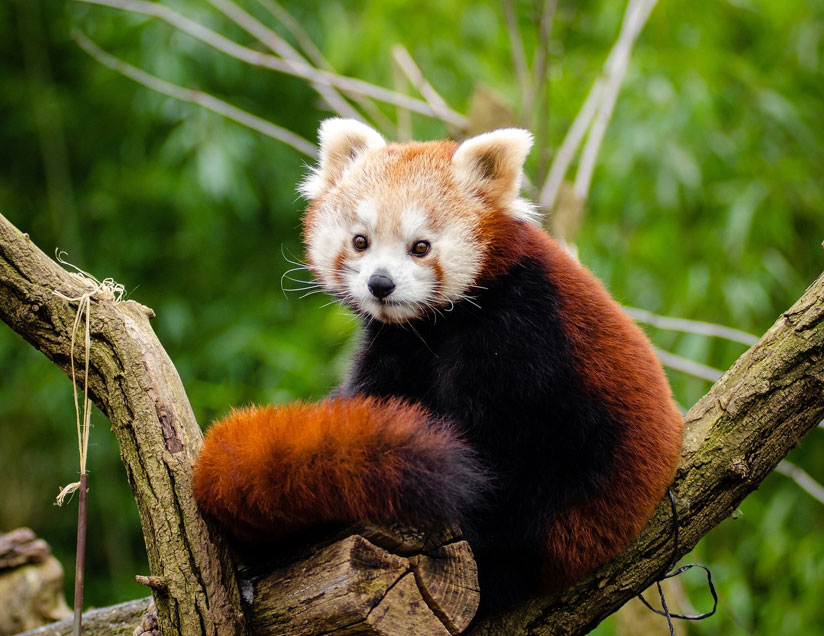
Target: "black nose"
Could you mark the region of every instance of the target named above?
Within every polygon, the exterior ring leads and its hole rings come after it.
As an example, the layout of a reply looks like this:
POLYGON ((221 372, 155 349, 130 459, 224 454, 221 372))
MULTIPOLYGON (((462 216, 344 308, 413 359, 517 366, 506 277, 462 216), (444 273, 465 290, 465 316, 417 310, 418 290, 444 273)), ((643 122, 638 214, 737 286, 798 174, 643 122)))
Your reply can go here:
POLYGON ((382 299, 390 295, 395 288, 395 285, 392 279, 387 275, 383 273, 373 273, 369 279, 367 285, 372 295, 379 299, 382 299))

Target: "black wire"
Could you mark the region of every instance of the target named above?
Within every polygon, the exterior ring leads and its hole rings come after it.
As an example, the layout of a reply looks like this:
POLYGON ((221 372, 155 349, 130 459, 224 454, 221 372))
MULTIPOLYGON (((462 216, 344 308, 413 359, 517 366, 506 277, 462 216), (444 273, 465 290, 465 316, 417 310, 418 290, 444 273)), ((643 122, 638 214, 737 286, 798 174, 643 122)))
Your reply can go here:
POLYGON ((672 622, 673 618, 685 620, 701 620, 711 616, 716 612, 718 604, 718 596, 711 578, 711 572, 706 566, 697 563, 687 564, 675 570, 672 569, 678 559, 679 531, 679 522, 676 501, 671 489, 667 490, 670 501, 673 518, 673 548, 670 560, 663 574, 656 579, 656 584, 663 610, 659 610, 650 605, 641 592, 638 597, 646 607, 657 614, 666 617, 669 629, 670 636, 675 636, 674 627, 672 622), (706 574, 708 587, 713 599, 713 607, 711 611, 697 615, 672 614, 669 610, 661 585, 661 581, 677 576, 694 567, 704 570, 706 574))

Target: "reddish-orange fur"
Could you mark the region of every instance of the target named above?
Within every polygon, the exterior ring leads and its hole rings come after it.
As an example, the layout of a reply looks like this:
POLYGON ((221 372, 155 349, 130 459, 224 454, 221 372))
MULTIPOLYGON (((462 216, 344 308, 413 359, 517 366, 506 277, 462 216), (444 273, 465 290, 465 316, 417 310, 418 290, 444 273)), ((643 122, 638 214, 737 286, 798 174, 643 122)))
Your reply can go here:
MULTIPOLYGON (((450 142, 417 142, 380 148, 362 162, 362 170, 344 176, 340 165, 307 211, 304 229, 308 245, 319 226, 352 214, 363 196, 374 196, 379 213, 374 235, 397 233, 410 200, 426 210, 433 231, 455 232, 453 220, 472 237, 467 251, 480 256, 468 285, 479 289, 510 271, 520 261, 537 261, 558 304, 557 310, 577 380, 621 427, 610 453, 608 474, 583 497, 570 500, 547 521, 534 516, 547 550, 540 558, 544 588, 556 588, 574 582, 621 551, 639 532, 671 482, 680 450, 682 419, 671 398, 666 378, 643 332, 629 319, 600 282, 539 228, 528 224, 511 210, 520 174, 499 154, 491 154, 479 163, 481 176, 466 190, 466 179, 452 169, 458 144, 450 142), (347 187, 338 187, 336 179, 349 180, 347 187), (482 175, 487 169, 496 179, 482 175)), ((283 407, 263 407, 236 411, 210 429, 196 468, 194 486, 198 503, 245 541, 273 538, 301 528, 324 523, 401 518, 414 524, 435 520, 460 520, 462 510, 470 510, 485 480, 469 466, 475 458, 452 429, 419 406, 394 399, 380 400, 358 396, 283 407)), ((310 263, 319 279, 343 286, 342 268, 353 251, 346 239, 339 251, 321 250, 322 263, 310 263)), ((441 259, 435 250, 430 261, 420 261, 434 272, 434 292, 441 293, 455 267, 455 259, 441 259)), ((538 457, 536 475, 548 476, 538 457)), ((518 423, 502 421, 504 428, 518 423)))
POLYGON ((615 454, 615 463, 608 489, 589 500, 576 505, 561 515, 548 534, 550 557, 547 563, 547 577, 553 578, 553 567, 563 568, 560 578, 566 581, 575 580, 613 556, 637 536, 674 477, 682 440, 683 419, 670 396, 670 389, 665 376, 644 334, 609 295, 602 284, 542 232, 530 229, 531 239, 543 253, 547 269, 552 272, 566 318, 565 330, 574 348, 578 350, 578 372, 586 384, 599 391, 611 412, 624 414, 625 428, 615 454), (589 519, 590 531, 582 535, 581 519, 589 519), (579 552, 570 555, 569 545, 577 545, 579 552), (660 427, 650 428, 651 422, 661 422, 660 427), (598 525, 592 529, 592 519, 598 520, 598 525))
POLYGON ((564 328, 578 362, 577 370, 584 383, 605 400, 610 412, 623 415, 626 426, 615 453, 615 465, 607 487, 587 501, 577 503, 562 512, 547 530, 548 559, 544 563, 543 584, 549 588, 561 587, 579 579, 617 554, 637 535, 672 481, 681 448, 683 419, 671 398, 666 377, 645 336, 596 278, 541 229, 516 222, 503 212, 495 211, 485 220, 481 230, 492 248, 487 251, 482 280, 496 277, 522 257, 527 255, 542 261, 555 289, 565 317, 564 328), (650 422, 663 422, 662 426, 651 430, 650 422))
MULTIPOLYGON (((327 399, 317 404, 298 403, 285 406, 252 407, 234 411, 209 429, 195 469, 193 491, 202 509, 220 520, 244 541, 263 540, 322 523, 350 523, 363 520, 405 520, 411 523, 431 522, 424 508, 407 505, 406 498, 426 497, 436 507, 437 475, 462 470, 470 452, 446 424, 432 419, 423 408, 396 399, 354 398, 327 399)), ((456 501, 453 505, 466 505, 467 501, 456 501)))

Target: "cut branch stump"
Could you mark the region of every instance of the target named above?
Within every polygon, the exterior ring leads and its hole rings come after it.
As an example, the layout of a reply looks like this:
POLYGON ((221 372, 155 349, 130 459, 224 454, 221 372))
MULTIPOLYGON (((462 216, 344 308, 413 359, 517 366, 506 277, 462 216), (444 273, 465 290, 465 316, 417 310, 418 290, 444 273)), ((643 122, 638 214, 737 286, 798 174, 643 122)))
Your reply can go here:
POLYGON ((253 582, 252 622, 258 634, 288 634, 296 636, 315 636, 332 632, 345 636, 456 636, 466 628, 476 612, 480 598, 476 566, 469 544, 460 537, 456 529, 447 529, 430 536, 409 528, 365 526, 355 529, 353 534, 326 547, 313 548, 306 557, 271 572, 253 582))

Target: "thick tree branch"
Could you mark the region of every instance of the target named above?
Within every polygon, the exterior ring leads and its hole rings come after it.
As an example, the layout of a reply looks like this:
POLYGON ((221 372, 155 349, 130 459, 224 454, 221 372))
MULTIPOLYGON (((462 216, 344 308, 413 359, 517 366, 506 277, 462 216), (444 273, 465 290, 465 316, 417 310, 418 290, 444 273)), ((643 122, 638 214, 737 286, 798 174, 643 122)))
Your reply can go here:
MULTIPOLYGON (((89 394, 111 422, 140 515, 151 572, 165 581, 167 592, 154 594, 166 634, 200 634, 232 636, 245 633, 245 621, 232 563, 221 537, 201 518, 190 490, 192 464, 200 446, 202 437, 177 372, 150 327, 151 310, 130 300, 116 305, 104 300, 94 300, 92 306, 89 394)), ((84 283, 58 266, 0 214, 0 318, 65 371, 69 369, 71 333, 76 307, 54 293, 74 298, 85 292, 84 283)), ((84 361, 83 347, 75 347, 76 360, 84 361)))
MULTIPOLYGON (((148 326, 149 310, 131 301, 117 306, 98 300, 93 310, 90 390, 113 425, 141 515, 152 573, 163 578, 169 592, 156 595, 162 623, 173 627, 165 633, 241 633, 242 609, 228 556, 218 538, 199 516, 190 495, 191 464, 201 441, 177 374, 148 326)), ((680 520, 679 555, 690 551, 702 536, 728 516, 824 415, 824 279, 823 275, 687 414, 685 441, 674 489, 680 520)), ((296 618, 296 607, 306 612, 320 607, 320 596, 298 596, 323 587, 331 569, 321 566, 311 578, 306 570, 324 549, 334 560, 343 555, 370 555, 359 564, 351 560, 331 579, 336 591, 325 618, 316 618, 318 629, 299 633, 320 634, 346 612, 355 619, 340 634, 386 634, 373 624, 378 617, 367 605, 374 601, 393 620, 425 611, 435 614, 443 628, 439 633, 455 633, 455 622, 443 619, 452 592, 438 600, 426 578, 430 573, 413 552, 371 550, 362 534, 318 547, 309 558, 278 569, 254 583, 255 597, 250 619, 263 634, 298 633, 287 621, 296 618), (376 560, 392 564, 400 575, 396 580, 375 565, 376 560), (361 603, 366 613, 358 614, 351 602, 361 603), (276 620, 268 625, 261 618, 267 614, 276 620), (409 599, 416 588, 423 598, 409 599)), ((662 504, 640 537, 625 553, 565 594, 531 601, 511 612, 476 622, 467 633, 475 636, 582 635, 648 585, 668 566, 672 553, 672 520, 668 505, 662 504)), ((75 296, 82 284, 57 266, 0 216, 0 317, 65 370, 68 364, 70 327, 75 309, 53 295, 54 289, 75 296)), ((474 598, 470 569, 462 556, 445 569, 462 573, 464 599, 474 598)), ((468 599, 450 608, 452 612, 471 603, 468 599)))

